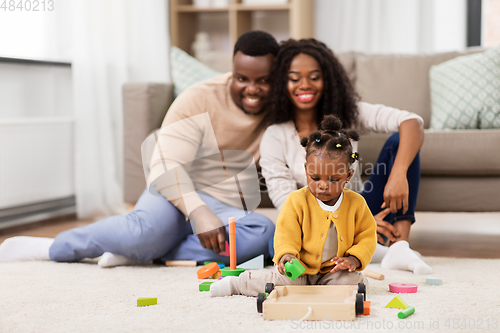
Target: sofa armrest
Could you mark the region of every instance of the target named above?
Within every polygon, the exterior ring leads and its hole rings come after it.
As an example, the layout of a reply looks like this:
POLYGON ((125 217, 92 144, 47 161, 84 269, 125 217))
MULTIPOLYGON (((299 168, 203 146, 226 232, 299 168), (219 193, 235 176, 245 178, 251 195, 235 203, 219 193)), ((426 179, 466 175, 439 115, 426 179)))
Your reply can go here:
POLYGON ((141 155, 141 145, 144 140, 152 131, 160 126, 170 105, 174 98, 173 85, 165 83, 128 83, 123 85, 122 90, 123 103, 124 149, 124 200, 128 203, 135 204, 137 200, 146 187, 146 183, 141 155))

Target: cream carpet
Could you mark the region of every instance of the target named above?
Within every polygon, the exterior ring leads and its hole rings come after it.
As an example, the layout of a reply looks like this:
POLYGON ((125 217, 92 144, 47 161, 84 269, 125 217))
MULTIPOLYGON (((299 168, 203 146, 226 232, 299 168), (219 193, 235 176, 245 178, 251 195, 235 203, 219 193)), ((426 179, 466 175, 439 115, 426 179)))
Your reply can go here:
POLYGON ((363 332, 420 332, 463 331, 500 332, 500 288, 498 284, 500 269, 500 259, 459 259, 427 257, 426 262, 434 268, 433 276, 442 278, 444 283, 440 286, 425 285, 425 276, 416 276, 409 272, 384 270, 377 264, 370 265, 368 269, 384 274, 386 278, 382 281, 369 279, 368 300, 372 301, 371 316, 358 316, 355 322, 265 321, 256 310, 256 299, 242 296, 210 298, 207 292, 199 292, 195 268, 151 266, 121 267, 106 269, 99 268, 94 261, 70 264, 47 262, 0 263, 0 332, 297 332, 308 331, 363 332), (416 283, 420 287, 416 294, 402 294, 403 299, 410 305, 416 307, 416 313, 405 319, 397 319, 397 309, 383 308, 395 295, 388 292, 388 284, 393 282, 416 283), (136 308, 137 297, 157 297, 158 305, 136 308))

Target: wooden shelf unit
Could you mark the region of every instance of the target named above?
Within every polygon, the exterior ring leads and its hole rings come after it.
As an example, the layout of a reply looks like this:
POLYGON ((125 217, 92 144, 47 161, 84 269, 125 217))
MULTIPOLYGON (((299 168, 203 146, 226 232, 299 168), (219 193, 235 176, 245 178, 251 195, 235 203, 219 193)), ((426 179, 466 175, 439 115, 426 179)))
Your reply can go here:
POLYGON ((170 30, 171 44, 178 47, 186 52, 191 53, 191 45, 198 30, 198 15, 204 13, 228 13, 227 23, 229 34, 229 39, 230 45, 234 45, 238 37, 245 32, 252 29, 252 13, 259 11, 269 12, 276 11, 287 11, 289 24, 288 29, 291 38, 297 39, 314 37, 313 19, 314 5, 314 0, 289 0, 287 4, 265 5, 246 5, 241 3, 241 0, 229 0, 229 7, 218 7, 202 8, 194 6, 191 0, 170 0, 170 30))

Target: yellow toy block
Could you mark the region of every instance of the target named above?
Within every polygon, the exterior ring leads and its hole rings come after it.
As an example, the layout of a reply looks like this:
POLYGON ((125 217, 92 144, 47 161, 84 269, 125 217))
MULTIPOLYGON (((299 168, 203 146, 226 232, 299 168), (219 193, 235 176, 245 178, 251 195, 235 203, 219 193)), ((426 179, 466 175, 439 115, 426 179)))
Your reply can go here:
POLYGON ((157 298, 145 297, 139 297, 137 300, 137 306, 143 306, 156 305, 157 303, 157 298))
POLYGON ((396 296, 384 307, 388 308, 392 308, 405 309, 409 307, 409 305, 404 301, 400 295, 396 296))

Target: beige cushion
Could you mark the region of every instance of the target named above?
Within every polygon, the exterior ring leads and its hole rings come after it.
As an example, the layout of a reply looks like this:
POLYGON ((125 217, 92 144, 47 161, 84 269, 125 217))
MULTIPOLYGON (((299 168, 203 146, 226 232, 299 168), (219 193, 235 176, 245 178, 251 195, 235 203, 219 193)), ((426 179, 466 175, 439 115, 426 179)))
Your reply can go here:
MULTIPOLYGON (((430 123, 430 104, 429 71, 431 66, 436 65, 463 54, 458 52, 449 52, 430 55, 368 55, 358 54, 356 57, 356 79, 355 88, 360 95, 362 101, 375 104, 382 104, 393 107, 414 112, 423 117, 425 128, 428 128, 430 123)), ((479 50, 472 50, 469 52, 476 52, 479 50)))
POLYGON ((144 140, 153 129, 160 127, 167 110, 173 99, 173 86, 170 84, 154 83, 129 83, 124 85, 122 91, 123 95, 124 129, 124 200, 128 203, 135 203, 146 187, 146 184, 142 162, 141 153, 141 145, 144 140))
POLYGON ((346 71, 348 76, 353 84, 355 83, 356 77, 355 65, 356 53, 354 52, 345 52, 347 53, 343 53, 335 54, 339 61, 343 66, 346 71))
MULTIPOLYGON (((500 176, 500 154, 494 153, 496 147, 500 147, 500 130, 460 130, 436 131, 426 130, 424 142, 421 151, 421 176, 500 176)), ((384 134, 372 133, 361 137, 359 144, 359 148, 361 167, 363 174, 370 172, 370 168, 375 164, 382 147, 390 134, 384 134)))

